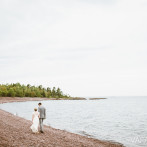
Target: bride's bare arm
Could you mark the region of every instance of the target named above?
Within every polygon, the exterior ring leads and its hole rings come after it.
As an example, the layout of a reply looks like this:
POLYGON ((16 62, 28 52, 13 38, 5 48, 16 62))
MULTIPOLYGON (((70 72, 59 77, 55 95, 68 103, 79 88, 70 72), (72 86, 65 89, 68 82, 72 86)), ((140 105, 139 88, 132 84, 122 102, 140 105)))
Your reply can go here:
POLYGON ((34 113, 32 116, 32 123, 34 118, 34 113))

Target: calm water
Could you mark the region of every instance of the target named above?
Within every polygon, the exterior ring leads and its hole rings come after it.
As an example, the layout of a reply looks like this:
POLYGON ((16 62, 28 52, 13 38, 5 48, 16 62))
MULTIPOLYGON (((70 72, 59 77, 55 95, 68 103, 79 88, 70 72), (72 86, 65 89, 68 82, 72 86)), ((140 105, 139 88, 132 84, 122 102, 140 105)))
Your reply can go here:
MULTIPOLYGON (((43 105, 47 108, 47 119, 45 120, 45 124, 57 128, 69 131, 75 133, 85 135, 87 136, 104 140, 111 140, 122 143, 128 147, 147 147, 147 97, 108 97, 108 99, 100 100, 69 100, 63 101, 65 100, 55 101, 42 101, 43 105)), ((34 108, 37 107, 38 102, 34 101, 32 102, 24 102, 14 103, 0 104, 0 108, 27 119, 31 120, 31 116, 34 108)))

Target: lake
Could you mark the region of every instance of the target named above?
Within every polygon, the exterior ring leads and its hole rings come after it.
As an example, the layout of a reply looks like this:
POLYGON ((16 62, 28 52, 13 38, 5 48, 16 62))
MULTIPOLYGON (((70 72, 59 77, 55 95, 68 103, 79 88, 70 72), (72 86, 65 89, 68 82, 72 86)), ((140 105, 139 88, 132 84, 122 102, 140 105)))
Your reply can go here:
MULTIPOLYGON (((56 100, 42 101, 42 104, 46 107, 47 111, 47 118, 43 123, 52 127, 83 135, 94 138, 119 142, 123 144, 128 147, 147 147, 147 96, 143 97, 106 97, 109 99, 93 100, 56 100)), ((31 101, 29 102, 19 102, 0 104, 0 109, 2 109, 24 118, 31 120, 31 116, 34 108, 39 106, 37 101, 31 101)))

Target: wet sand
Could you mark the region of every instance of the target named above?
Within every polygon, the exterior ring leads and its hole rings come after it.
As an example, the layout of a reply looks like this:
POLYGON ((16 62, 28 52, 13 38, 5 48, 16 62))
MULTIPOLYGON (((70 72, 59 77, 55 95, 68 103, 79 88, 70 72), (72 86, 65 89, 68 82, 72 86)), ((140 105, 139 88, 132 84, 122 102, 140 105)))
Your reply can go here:
MULTIPOLYGON (((122 147, 124 146, 120 144, 107 141, 103 141, 96 139, 87 137, 72 133, 66 131, 53 128, 49 126, 44 126, 44 133, 35 134, 31 132, 30 127, 32 123, 31 121, 24 119, 19 117, 2 110, 0 110, 0 147, 122 147)), ((38 98, 24 98, 26 99, 20 98, 0 98, 0 103, 13 102, 18 101, 30 101, 34 100, 38 101, 43 100, 47 100, 46 98, 42 99, 38 98)))

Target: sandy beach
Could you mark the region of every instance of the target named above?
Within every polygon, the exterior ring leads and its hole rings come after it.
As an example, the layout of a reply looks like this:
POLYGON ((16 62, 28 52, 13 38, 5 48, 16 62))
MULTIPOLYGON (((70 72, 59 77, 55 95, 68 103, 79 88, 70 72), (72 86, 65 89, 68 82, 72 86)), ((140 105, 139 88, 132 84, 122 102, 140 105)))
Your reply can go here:
MULTIPOLYGON (((118 143, 108 141, 104 141, 92 138, 90 138, 62 130, 56 129, 49 126, 44 126, 44 129, 45 133, 33 134, 30 129, 32 122, 9 113, 2 110, 0 110, 0 147, 123 147, 123 145, 118 143)), ((46 98, 10 98, 6 97, 8 98, 0 98, 0 103, 17 102, 30 101, 34 101, 49 100, 46 98)))

